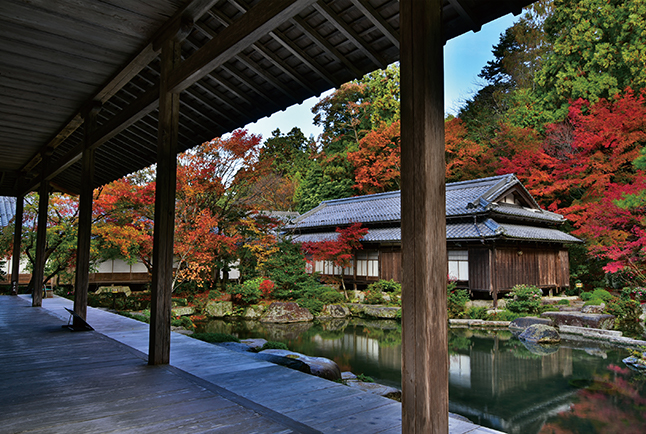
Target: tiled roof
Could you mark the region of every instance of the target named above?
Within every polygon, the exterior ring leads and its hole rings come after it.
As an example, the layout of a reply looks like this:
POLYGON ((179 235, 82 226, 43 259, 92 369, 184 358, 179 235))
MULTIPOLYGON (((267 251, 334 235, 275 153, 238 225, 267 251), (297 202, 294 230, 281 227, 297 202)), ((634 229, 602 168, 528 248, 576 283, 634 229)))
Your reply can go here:
MULTIPOLYGON (((514 174, 510 174, 462 182, 450 183, 446 185, 446 214, 448 218, 496 213, 519 218, 525 220, 533 220, 548 223, 558 223, 564 221, 563 216, 541 209, 514 174), (522 189, 530 199, 532 208, 526 208, 516 205, 493 202, 506 191, 517 186, 522 189)), ((333 227, 359 222, 367 224, 376 223, 395 223, 401 221, 401 206, 400 191, 326 201, 322 202, 319 206, 304 214, 294 221, 293 229, 333 227)))
MULTIPOLYGON (((474 222, 447 223, 446 232, 447 241, 490 239, 500 238, 523 241, 575 243, 581 242, 577 238, 556 229, 510 224, 500 224, 492 219, 488 219, 483 222, 473 223, 474 222)), ((369 229, 368 234, 361 240, 365 242, 401 242, 401 231, 400 227, 369 229)), ((338 233, 331 231, 326 232, 295 235, 291 240, 297 242, 315 242, 336 240, 338 233)))
POLYGON ((0 227, 4 227, 8 225, 11 219, 13 219, 15 215, 16 202, 16 198, 14 197, 0 196, 0 227))

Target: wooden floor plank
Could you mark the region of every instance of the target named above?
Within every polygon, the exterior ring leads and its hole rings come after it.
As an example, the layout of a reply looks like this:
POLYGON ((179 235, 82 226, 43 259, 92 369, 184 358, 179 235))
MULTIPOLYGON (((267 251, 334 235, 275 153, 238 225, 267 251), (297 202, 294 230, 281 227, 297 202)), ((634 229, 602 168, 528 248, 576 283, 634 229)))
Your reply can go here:
MULTIPOLYGON (((221 346, 205 343, 177 333, 171 333, 170 366, 147 366, 149 328, 147 324, 98 309, 88 308, 87 322, 96 330, 91 332, 71 332, 61 326, 67 324, 70 315, 63 309, 72 307, 71 301, 62 298, 44 299, 42 308, 33 308, 25 297, 0 296, 0 395, 0 432, 66 433, 71 432, 96 433, 275 433, 279 434, 333 432, 364 434, 391 434, 401 431, 401 405, 393 401, 257 359, 251 355, 232 351, 221 346)), ((462 422, 450 425, 452 434, 480 429, 477 425, 462 422)))

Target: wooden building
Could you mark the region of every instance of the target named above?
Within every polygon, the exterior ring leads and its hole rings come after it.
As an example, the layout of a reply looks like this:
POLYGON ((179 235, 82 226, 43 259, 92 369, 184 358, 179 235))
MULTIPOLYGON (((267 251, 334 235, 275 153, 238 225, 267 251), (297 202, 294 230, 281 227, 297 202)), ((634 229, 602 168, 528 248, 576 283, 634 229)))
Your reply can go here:
MULTIPOLYGON (((514 174, 446 184, 446 208, 447 274, 462 287, 474 292, 498 293, 508 291, 516 284, 531 284, 542 288, 560 290, 569 286, 569 267, 568 244, 581 242, 558 228, 565 220, 562 216, 542 209, 514 174)), ((318 241, 336 239, 335 229, 359 221, 370 230, 362 241, 363 249, 355 252, 354 265, 343 272, 349 284, 365 285, 380 279, 402 281, 400 191, 321 202, 318 207, 299 217, 289 229, 295 242, 318 241)), ((330 263, 316 261, 310 269, 325 275, 341 275, 341 270, 330 263)))
MULTIPOLYGON (((157 163, 149 364, 169 364, 176 154, 183 151, 399 60, 401 65, 402 173, 402 260, 404 288, 402 303, 403 354, 402 397, 402 432, 437 433, 448 431, 448 372, 446 304, 443 66, 443 52, 446 41, 469 31, 478 32, 484 24, 510 13, 519 14, 532 0, 149 0, 142 2, 117 0, 87 0, 27 1, 3 1, 0 10, 0 75, 0 195, 15 196, 17 221, 23 220, 23 195, 37 190, 40 198, 34 276, 43 281, 48 195, 54 189, 80 195, 78 251, 74 310, 80 318, 86 318, 93 189, 152 164, 157 163)), ((31 306, 42 307, 42 289, 36 284, 31 306)), ((14 257, 20 256, 21 224, 16 226, 14 257)))

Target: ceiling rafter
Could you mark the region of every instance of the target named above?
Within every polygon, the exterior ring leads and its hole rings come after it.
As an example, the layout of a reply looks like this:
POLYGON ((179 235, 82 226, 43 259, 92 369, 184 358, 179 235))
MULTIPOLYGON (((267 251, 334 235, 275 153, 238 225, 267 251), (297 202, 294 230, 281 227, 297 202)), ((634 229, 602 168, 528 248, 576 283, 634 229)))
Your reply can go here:
POLYGON ((364 42, 361 38, 343 19, 339 17, 333 9, 321 0, 312 5, 314 9, 326 18, 331 24, 360 50, 367 57, 379 68, 385 68, 387 63, 378 52, 364 42))
MULTIPOLYGON (((334 87, 339 87, 341 83, 325 71, 324 68, 317 66, 317 62, 313 58, 303 51, 301 52, 300 48, 289 38, 285 35, 280 30, 276 29, 276 30, 269 32, 268 35, 281 45, 297 58, 309 68, 334 87)), ((239 10, 244 13, 248 10, 247 9, 234 0, 229 0, 229 2, 235 6, 239 10)))
POLYGON ((339 87, 343 83, 327 72, 324 68, 317 66, 316 60, 314 59, 304 51, 301 51, 299 47, 279 30, 275 30, 269 34, 273 38, 293 55, 315 72, 328 83, 331 87, 339 87))
POLYGON ((287 20, 312 4, 316 0, 275 0, 271 2, 261 2, 252 7, 230 26, 219 33, 217 38, 212 39, 184 61, 169 75, 169 89, 174 92, 180 92, 193 84, 223 64, 287 20))
POLYGON ((303 19, 299 17, 295 17, 293 20, 298 27, 323 51, 327 52, 330 57, 335 58, 351 70, 353 74, 360 76, 363 74, 355 67, 354 63, 336 49, 327 39, 323 37, 303 19))
MULTIPOLYGON (((295 93, 279 80, 259 65, 248 56, 241 52, 235 57, 248 68, 252 70, 287 96, 294 99, 298 98, 295 93)), ((210 39, 217 35, 209 28, 205 28, 199 24, 195 27, 210 39)), ((252 44, 253 49, 257 49, 256 44, 252 44)))
POLYGON ((355 7, 366 17, 370 20, 377 29, 395 46, 399 49, 400 45, 399 34, 367 0, 351 0, 355 7))

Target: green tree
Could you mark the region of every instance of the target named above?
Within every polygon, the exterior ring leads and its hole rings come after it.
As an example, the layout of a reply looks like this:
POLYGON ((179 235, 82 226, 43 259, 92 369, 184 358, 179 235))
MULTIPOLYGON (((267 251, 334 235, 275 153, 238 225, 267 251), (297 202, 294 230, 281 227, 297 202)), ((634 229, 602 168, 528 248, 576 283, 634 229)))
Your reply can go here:
POLYGON ((581 98, 594 103, 601 98, 612 98, 630 86, 636 92, 646 87, 646 4, 646 0, 554 0, 553 13, 545 20, 545 32, 552 49, 547 53, 541 69, 536 76, 536 84, 547 109, 556 110, 561 118, 566 115, 569 102, 581 98))

